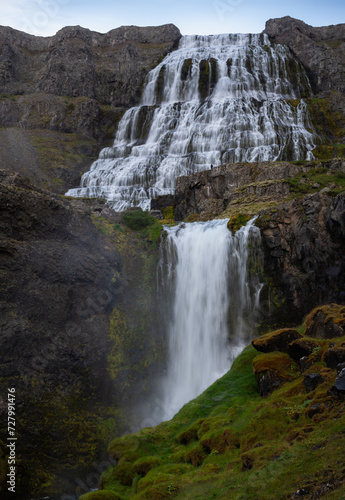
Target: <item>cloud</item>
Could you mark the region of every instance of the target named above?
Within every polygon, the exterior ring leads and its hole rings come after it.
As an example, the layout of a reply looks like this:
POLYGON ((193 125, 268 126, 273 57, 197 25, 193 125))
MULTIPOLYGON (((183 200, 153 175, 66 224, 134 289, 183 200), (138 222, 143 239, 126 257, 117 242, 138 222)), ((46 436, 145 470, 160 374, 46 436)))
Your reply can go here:
POLYGON ((0 0, 1 17, 0 20, 1 24, 10 26, 16 29, 37 35, 49 35, 55 33, 60 27, 59 19, 65 7, 71 0, 11 0, 11 4, 6 0, 0 0))

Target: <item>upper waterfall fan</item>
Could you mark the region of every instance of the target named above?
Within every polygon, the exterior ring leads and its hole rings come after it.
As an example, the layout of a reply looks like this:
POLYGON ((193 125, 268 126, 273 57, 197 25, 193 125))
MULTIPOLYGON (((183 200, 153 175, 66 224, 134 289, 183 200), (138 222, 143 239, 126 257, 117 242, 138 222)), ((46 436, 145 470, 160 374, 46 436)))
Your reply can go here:
POLYGON ((147 77, 141 105, 128 110, 120 122, 113 147, 103 149, 98 160, 91 166, 91 170, 83 175, 80 188, 68 190, 68 195, 78 197, 85 196, 106 198, 114 210, 122 210, 131 205, 139 205, 144 209, 150 208, 150 198, 174 192, 176 177, 196 171, 204 170, 220 163, 311 159, 314 139, 306 105, 301 98, 311 93, 308 79, 302 67, 294 58, 287 47, 280 45, 271 45, 267 36, 263 34, 235 34, 235 35, 189 36, 182 37, 178 49, 167 56, 147 77))

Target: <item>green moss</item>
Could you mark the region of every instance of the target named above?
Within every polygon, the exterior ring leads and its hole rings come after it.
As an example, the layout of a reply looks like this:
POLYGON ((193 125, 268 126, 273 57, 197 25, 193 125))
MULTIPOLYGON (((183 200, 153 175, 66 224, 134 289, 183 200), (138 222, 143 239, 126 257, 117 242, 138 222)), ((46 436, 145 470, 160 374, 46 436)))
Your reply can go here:
POLYGON ((325 319, 325 325, 330 321, 342 327, 345 327, 345 306, 337 304, 328 304, 330 305, 320 306, 314 309, 306 318, 305 325, 306 323, 306 331, 308 331, 312 326, 314 322, 316 317, 320 312, 324 315, 325 319))
POLYGON ((162 212, 165 220, 173 220, 175 216, 175 206, 173 205, 170 206, 162 209, 162 212))
POLYGON ((100 491, 91 492, 81 496, 79 500, 123 500, 123 497, 113 492, 109 491, 104 491, 100 490, 100 491))
POLYGON ((200 220, 200 214, 196 213, 193 213, 189 215, 184 219, 184 222, 195 222, 199 220, 200 220))
POLYGON ((155 93, 156 99, 156 104, 160 104, 162 101, 164 93, 164 83, 165 79, 166 67, 167 66, 163 65, 160 70, 158 77, 156 81, 155 93))
POLYGON ((162 230, 162 226, 155 218, 151 216, 146 212, 139 210, 138 211, 132 210, 134 211, 129 211, 123 214, 122 219, 123 223, 128 227, 134 231, 140 232, 144 236, 148 237, 150 241, 154 244, 156 244, 160 235, 162 230))
POLYGON ((193 60, 191 59, 185 59, 181 70, 181 80, 184 81, 191 76, 191 72, 193 60))
POLYGON ((228 229, 234 234, 251 219, 251 216, 242 214, 243 213, 239 213, 231 216, 227 225, 228 229))
POLYGON ((316 168, 310 168, 299 175, 285 180, 290 184, 290 191, 293 197, 299 196, 301 197, 306 194, 316 192, 326 187, 330 188, 330 194, 335 195, 341 193, 345 188, 345 174, 341 171, 332 171, 324 165, 316 168))
POLYGON ((208 97, 210 89, 210 71, 209 62, 206 60, 201 60, 199 64, 199 81, 198 86, 200 97, 201 99, 205 99, 208 97))
POLYGON ((253 361, 254 374, 261 374, 267 371, 275 372, 279 377, 287 380, 291 380, 294 378, 294 374, 296 370, 296 366, 292 359, 286 354, 278 352, 272 352, 259 355, 253 361))
POLYGON ((335 373, 316 362, 310 370, 321 373, 325 381, 312 393, 306 394, 303 383, 303 376, 291 368, 293 363, 286 354, 274 353, 258 357, 254 349, 249 346, 235 361, 230 371, 197 398, 184 406, 172 420, 154 428, 145 429, 139 433, 116 440, 110 446, 109 450, 123 464, 147 464, 150 469, 138 483, 135 492, 132 486, 124 486, 114 476, 116 468, 104 474, 102 487, 118 492, 129 498, 168 498, 173 495, 184 499, 209 498, 258 499, 257 494, 268 500, 292 495, 297 490, 306 486, 315 494, 332 478, 336 480, 337 499, 343 498, 345 490, 343 478, 344 461, 341 452, 345 444, 344 426, 345 418, 341 401, 333 398, 331 404, 327 391, 335 377, 335 373), (256 367, 275 369, 287 377, 285 385, 264 399, 260 398, 253 370, 253 360, 256 367), (316 404, 321 409, 318 414, 309 413, 316 404), (150 468, 156 460, 163 460, 165 464, 150 468))

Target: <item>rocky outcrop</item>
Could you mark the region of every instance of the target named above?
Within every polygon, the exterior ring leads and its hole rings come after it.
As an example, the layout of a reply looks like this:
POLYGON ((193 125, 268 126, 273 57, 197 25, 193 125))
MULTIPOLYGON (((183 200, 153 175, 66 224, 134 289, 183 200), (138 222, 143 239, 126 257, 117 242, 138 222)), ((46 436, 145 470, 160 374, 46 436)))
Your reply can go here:
POLYGON ((9 28, 0 27, 0 93, 13 95, 33 94, 40 92, 57 96, 82 97, 93 99, 103 104, 128 107, 137 104, 145 76, 174 45, 181 35, 178 29, 172 24, 162 26, 140 28, 135 26, 121 27, 104 34, 97 33, 78 26, 62 28, 55 36, 44 38, 31 35, 9 28))
POLYGON ((308 25, 302 21, 287 16, 279 19, 271 19, 266 23, 265 30, 272 42, 287 44, 296 57, 299 59, 307 70, 313 89, 317 93, 333 91, 339 91, 345 94, 345 82, 343 76, 345 69, 345 24, 341 24, 333 26, 319 27, 313 27, 308 25))
MULTIPOLYGON (((140 99, 143 83, 147 74, 175 45, 181 35, 174 25, 141 28, 132 26, 115 29, 105 34, 96 33, 78 26, 62 28, 54 37, 36 37, 10 28, 0 27, 0 125, 7 128, 12 143, 19 133, 22 139, 18 146, 21 162, 24 166, 20 171, 35 183, 54 192, 63 193, 69 188, 79 184, 80 176, 97 157, 100 149, 113 141, 117 123, 127 108, 136 105, 140 99), (34 151, 36 159, 32 162, 32 155, 25 156, 22 146, 24 139, 34 151)), ((0 147, 0 168, 17 173, 16 162, 6 152, 8 148, 0 147)))
POLYGON ((265 272, 271 281, 274 291, 270 296, 270 312, 273 323, 279 317, 281 322, 285 320, 287 324, 291 324, 291 317, 295 323, 300 321, 303 316, 316 305, 333 302, 343 303, 345 299, 344 295, 345 279, 345 260, 343 251, 345 239, 345 192, 333 198, 326 193, 318 193, 306 195, 303 199, 295 199, 274 210, 262 212, 259 216, 257 223, 261 229, 262 241, 265 256, 264 261, 265 272))
MULTIPOLYGON (((240 211, 254 215, 261 209, 265 207, 265 201, 269 204, 288 196, 290 192, 289 185, 286 179, 295 176, 301 171, 301 167, 287 162, 262 162, 258 163, 243 163, 222 165, 209 170, 178 178, 176 183, 175 200, 175 220, 182 220, 193 214, 199 214, 200 219, 207 219, 222 214, 226 209, 226 216, 236 212, 241 205, 240 211)), ((308 164, 304 167, 308 170, 308 164)))
MULTIPOLYGON (((340 177, 345 171, 345 162, 338 160, 334 160, 326 162, 313 161, 309 162, 264 162, 227 164, 205 171, 178 178, 176 183, 175 200, 175 220, 183 220, 190 216, 200 220, 207 220, 216 216, 227 217, 240 213, 250 216, 257 215, 261 210, 277 206, 285 199, 291 199, 295 192, 299 196, 305 192, 316 192, 324 186, 328 189, 335 187, 334 178, 340 172, 340 177), (315 176, 320 168, 330 177, 323 179, 323 185, 315 182, 315 176)), ((152 208, 164 203, 164 196, 162 200, 152 200, 152 208)))
POLYGON ((330 339, 336 337, 341 337, 345 335, 345 306, 340 306, 337 304, 331 304, 327 306, 321 306, 315 309, 306 319, 306 335, 315 338, 323 338, 330 339))
POLYGON ((265 31, 273 43, 282 43, 287 45, 298 60, 302 63, 309 77, 314 96, 306 100, 312 123, 318 137, 318 146, 313 152, 316 158, 323 159, 329 159, 345 155, 345 82, 343 76, 345 69, 345 24, 322 27, 312 27, 301 21, 287 16, 279 19, 271 19, 267 21, 265 31))

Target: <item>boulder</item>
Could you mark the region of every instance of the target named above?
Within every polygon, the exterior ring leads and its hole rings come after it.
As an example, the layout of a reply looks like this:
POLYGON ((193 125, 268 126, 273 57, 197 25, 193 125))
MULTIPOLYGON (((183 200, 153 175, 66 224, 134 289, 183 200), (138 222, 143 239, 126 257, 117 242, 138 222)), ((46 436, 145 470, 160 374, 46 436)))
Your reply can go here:
POLYGON ((344 364, 345 362, 345 348, 343 347, 336 347, 332 348, 329 348, 326 352, 322 360, 326 363, 327 367, 334 369, 340 364, 344 364))
POLYGON ((319 349, 319 345, 317 341, 310 340, 308 339, 302 338, 294 341, 289 344, 288 349, 288 353, 292 359, 299 362, 302 358, 309 357, 314 351, 319 349))
POLYGON ((342 397, 345 395, 345 368, 343 368, 336 379, 334 384, 331 388, 330 390, 330 394, 335 395, 342 397))
POLYGON ((345 363, 339 363, 341 364, 337 365, 336 369, 338 374, 340 374, 340 373, 345 367, 345 363))
POLYGON ((345 335, 345 306, 336 304, 329 304, 329 305, 317 307, 306 317, 306 328, 305 335, 310 337, 319 338, 332 339, 336 337, 340 337, 345 335))
POLYGON ((320 374, 312 373, 311 373, 307 375, 304 378, 303 382, 306 389, 307 393, 309 393, 316 389, 316 388, 319 384, 323 382, 323 378, 320 374))
POLYGON ((287 328, 271 332, 253 340, 252 343, 253 347, 257 350, 265 353, 277 351, 289 353, 289 344, 294 341, 303 337, 296 330, 287 328))
POLYGON ((257 356, 253 361, 253 366, 254 372, 259 388, 260 395, 264 397, 280 387, 287 382, 293 380, 295 375, 292 372, 292 361, 287 354, 274 352, 276 353, 268 353, 257 356))

